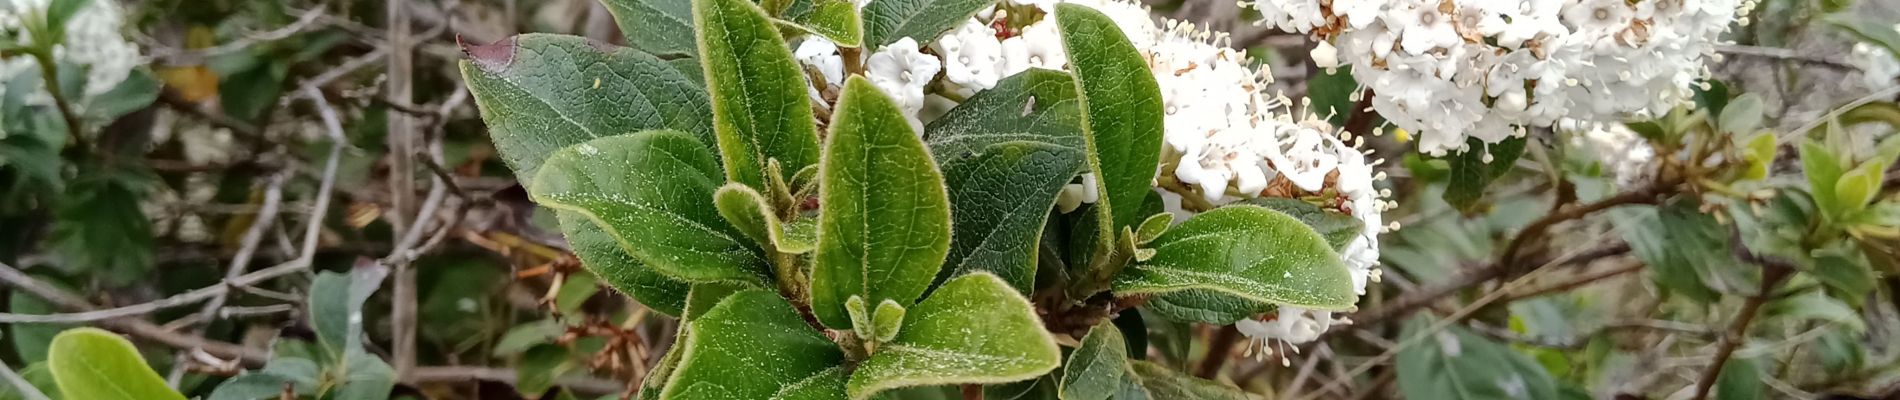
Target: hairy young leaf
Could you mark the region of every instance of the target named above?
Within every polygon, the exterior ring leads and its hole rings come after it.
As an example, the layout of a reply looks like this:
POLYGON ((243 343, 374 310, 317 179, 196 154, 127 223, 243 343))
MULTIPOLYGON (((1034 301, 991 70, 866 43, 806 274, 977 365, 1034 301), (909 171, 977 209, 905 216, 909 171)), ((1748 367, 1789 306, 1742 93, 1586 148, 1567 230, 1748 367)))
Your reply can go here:
POLYGON ((1474 137, 1467 142, 1467 150, 1447 157, 1450 164, 1450 176, 1448 185, 1443 195, 1444 200, 1460 210, 1470 211, 1483 196, 1486 186, 1512 169, 1524 150, 1528 139, 1523 137, 1513 137, 1494 144, 1488 144, 1474 137))
POLYGON ((853 373, 847 388, 851 400, 863 400, 888 389, 917 386, 981 383, 986 384, 1021 381, 1048 373, 1061 363, 1060 352, 1053 338, 1047 334, 1029 302, 1000 279, 988 273, 975 273, 951 280, 940 287, 927 299, 908 310, 904 318, 903 329, 893 341, 883 345, 853 373))
POLYGON ((1356 298, 1349 273, 1340 258, 1315 231, 1289 215, 1257 206, 1233 205, 1198 215, 1167 232, 1151 243, 1157 253, 1152 259, 1131 265, 1115 280, 1114 289, 1118 295, 1161 294, 1191 289, 1205 289, 1236 296, 1247 300, 1331 311, 1351 310, 1356 298))
POLYGON ((1118 328, 1108 321, 1091 328, 1083 338, 1080 345, 1070 356, 1062 372, 1060 384, 1061 398, 1065 400, 1099 400, 1110 399, 1120 390, 1129 366, 1126 344, 1118 328))
POLYGON ((978 271, 988 271, 1002 278, 1018 291, 1027 294, 1032 290, 1035 278, 1038 244, 1051 208, 1061 188, 1071 180, 1084 163, 1082 153, 1078 150, 1044 142, 1016 141, 991 145, 978 153, 960 156, 937 153, 944 161, 944 174, 953 211, 953 238, 939 281, 978 271))
POLYGON ((842 380, 835 377, 844 361, 844 354, 836 344, 806 324, 790 304, 773 292, 762 290, 749 290, 733 294, 689 324, 681 346, 686 349, 677 368, 665 386, 660 398, 671 400, 745 400, 787 398, 839 398, 842 380), (809 391, 830 392, 832 396, 813 396, 809 391), (798 396, 778 396, 786 391, 798 396))
POLYGON ((1164 111, 1158 86, 1143 57, 1113 21, 1100 12, 1085 6, 1065 3, 1058 5, 1055 15, 1065 48, 1074 68, 1083 117, 1084 135, 1090 169, 1098 179, 1099 201, 1094 205, 1104 218, 1102 240, 1111 240, 1120 227, 1138 224, 1145 215, 1140 213, 1139 206, 1151 190, 1158 165, 1163 128, 1162 119, 1164 111))
POLYGON ((843 307, 845 299, 856 294, 872 305, 888 298, 906 306, 915 302, 936 276, 941 267, 951 239, 949 201, 942 174, 895 104, 862 76, 849 79, 833 118, 821 168, 819 234, 812 276, 812 308, 819 320, 833 329, 846 329, 851 325, 843 307))
POLYGON ((1085 147, 1080 125, 1081 117, 1074 80, 1068 73, 1038 68, 1032 68, 1003 79, 993 88, 979 92, 928 125, 925 130, 932 153, 944 163, 946 170, 963 155, 979 153, 993 144, 1015 141, 1031 141, 1049 143, 1082 152, 1085 147))
POLYGON ((649 131, 630 135, 602 138, 565 148, 552 155, 529 189, 534 200, 544 206, 584 216, 616 240, 622 250, 660 272, 687 282, 757 281, 766 263, 755 248, 709 204, 720 182, 717 162, 704 145, 679 132, 649 131))
POLYGON ((867 48, 874 49, 909 36, 920 43, 932 42, 940 35, 965 22, 981 9, 996 4, 991 0, 875 0, 863 8, 865 29, 867 34, 867 48))
POLYGON ((166 386, 165 382, 146 363, 132 343, 116 334, 96 328, 76 328, 62 333, 55 338, 49 350, 48 366, 59 387, 63 397, 67 399, 110 400, 185 400, 184 396, 166 386))
POLYGON ((618 240, 584 215, 573 212, 560 211, 556 214, 569 245, 584 267, 622 293, 627 295, 651 309, 669 316, 680 316, 690 287, 686 282, 674 279, 652 269, 622 249, 618 240))
POLYGON ((688 0, 600 0, 613 17, 628 45, 639 50, 664 55, 690 55, 695 53, 694 24, 692 13, 692 2, 688 0))
POLYGON ((607 46, 578 37, 546 34, 524 34, 484 46, 471 46, 464 49, 471 59, 461 62, 461 71, 502 158, 528 186, 545 159, 556 150, 597 138, 655 129, 671 129, 689 133, 707 145, 713 143, 709 101, 700 84, 662 59, 637 50, 607 46))
POLYGON ((1514 351, 1508 346, 1485 339, 1456 326, 1443 331, 1429 332, 1430 318, 1420 316, 1407 323, 1402 337, 1411 338, 1421 334, 1429 334, 1434 336, 1398 352, 1397 358, 1399 391, 1408 399, 1432 400, 1439 399, 1481 400, 1490 399, 1558 399, 1555 384, 1543 367, 1528 357, 1514 351))
POLYGON ((782 173, 790 174, 817 162, 819 155, 814 116, 808 99, 806 78, 774 24, 760 7, 748 0, 693 0, 693 13, 701 62, 712 99, 712 112, 719 151, 725 162, 727 180, 745 184, 757 190, 767 190, 766 163, 776 158, 783 168, 782 173))
POLYGON ((851 0, 811 0, 809 6, 799 12, 781 15, 782 20, 800 30, 819 35, 843 47, 859 47, 863 40, 863 30, 858 8, 851 0))

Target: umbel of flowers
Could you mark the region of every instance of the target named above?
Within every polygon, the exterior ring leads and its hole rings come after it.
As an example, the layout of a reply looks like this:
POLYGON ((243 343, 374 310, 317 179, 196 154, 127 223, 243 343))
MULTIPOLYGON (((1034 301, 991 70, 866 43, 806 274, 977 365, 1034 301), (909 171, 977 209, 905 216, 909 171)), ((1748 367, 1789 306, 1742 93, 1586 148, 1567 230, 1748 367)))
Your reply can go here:
MULTIPOLYGON (((1296 114, 1288 97, 1266 92, 1272 78, 1268 67, 1251 61, 1245 51, 1227 47, 1228 36, 1182 21, 1157 21, 1144 6, 1129 0, 1030 0, 1004 2, 980 12, 936 40, 905 37, 868 55, 864 64, 869 81, 896 100, 917 130, 960 100, 995 87, 1001 79, 1034 68, 1066 70, 1070 64, 1051 14, 1058 3, 1084 4, 1109 16, 1144 57, 1160 89, 1166 113, 1160 191, 1178 221, 1223 204, 1265 198, 1303 199, 1322 198, 1327 209, 1360 220, 1364 230, 1340 251, 1352 274, 1355 290, 1362 295, 1368 282, 1378 280, 1378 234, 1397 227, 1384 224, 1380 213, 1395 206, 1373 183, 1385 177, 1373 169, 1381 160, 1369 159, 1358 138, 1326 123, 1322 115, 1296 114)), ((1348 321, 1331 313, 1281 305, 1270 312, 1234 322, 1243 334, 1261 341, 1278 340, 1296 344, 1314 340, 1336 322, 1348 321)), ((813 73, 811 95, 818 100, 841 84, 846 62, 837 45, 821 36, 809 36, 795 45, 799 61, 813 73)), ((1094 176, 1085 175, 1080 183, 1070 184, 1058 202, 1064 213, 1095 200, 1094 176)))
POLYGON ((1380 115, 1401 128, 1418 134, 1420 151, 1435 154, 1464 149, 1471 137, 1488 144, 1524 134, 1526 127, 1551 127, 1561 119, 1576 119, 1575 127, 1659 116, 1692 98, 1692 86, 1709 73, 1704 65, 1731 24, 1755 5, 1753 0, 1258 0, 1245 3, 1262 12, 1264 23, 1286 31, 1310 34, 1321 41, 1311 56, 1322 69, 1349 66, 1354 79, 1373 93, 1371 105, 1380 115))

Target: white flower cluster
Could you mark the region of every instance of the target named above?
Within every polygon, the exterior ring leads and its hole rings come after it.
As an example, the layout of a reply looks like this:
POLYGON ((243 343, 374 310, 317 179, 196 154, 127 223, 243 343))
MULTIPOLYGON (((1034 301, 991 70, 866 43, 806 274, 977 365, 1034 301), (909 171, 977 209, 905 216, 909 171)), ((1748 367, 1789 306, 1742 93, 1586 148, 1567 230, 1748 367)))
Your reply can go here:
MULTIPOLYGON (((1873 44, 1863 42, 1854 44, 1848 58, 1850 64, 1861 70, 1862 74, 1862 84, 1871 89, 1878 90, 1896 84, 1895 80, 1900 78, 1900 55, 1896 55, 1887 49, 1873 44)), ((1900 23, 1893 26, 1894 31, 1900 31, 1900 23)))
MULTIPOLYGON (((1223 204, 1256 197, 1330 197, 1338 200, 1328 207, 1353 215, 1364 223, 1365 232, 1342 253, 1353 275, 1355 289, 1363 294, 1368 281, 1377 281, 1378 234, 1387 230, 1380 213, 1393 206, 1373 183, 1381 178, 1355 140, 1312 114, 1298 120, 1289 114, 1287 98, 1264 93, 1272 75, 1263 67, 1255 68, 1245 52, 1225 47, 1226 37, 1180 22, 1157 23, 1145 7, 1132 0, 1010 0, 996 9, 983 12, 933 42, 921 47, 914 38, 905 38, 872 52, 865 65, 867 78, 896 100, 916 123, 929 117, 932 99, 963 98, 994 87, 999 80, 1031 68, 1066 69, 1069 61, 1052 15, 1056 3, 1074 3, 1094 8, 1110 17, 1147 60, 1161 90, 1164 109, 1163 180, 1184 183, 1188 188, 1163 193, 1172 211, 1183 214, 1180 196, 1199 196, 1202 204, 1223 204)), ((1257 341, 1278 340, 1294 343, 1311 341, 1336 321, 1331 314, 1284 307, 1274 315, 1239 321, 1239 329, 1257 341)), ((835 44, 808 37, 794 53, 826 85, 837 85, 844 73, 835 44)), ((1084 175, 1081 182, 1067 186, 1057 203, 1064 212, 1095 201, 1094 176, 1084 175)))
POLYGON ((1754 0, 1252 0, 1247 4, 1261 11, 1265 22, 1283 30, 1310 34, 1322 40, 1311 56, 1322 69, 1350 64, 1355 80, 1373 92, 1372 107, 1399 127, 1418 134, 1420 150, 1433 155, 1466 148, 1469 137, 1491 144, 1525 132, 1525 127, 1548 127, 1563 117, 1594 122, 1614 122, 1659 115, 1693 98, 1691 86, 1709 73, 1704 65, 1730 24, 1754 6, 1754 0))
MULTIPOLYGON (((126 79, 132 70, 143 62, 137 47, 126 40, 120 31, 123 22, 121 12, 113 1, 91 1, 66 22, 65 38, 54 50, 54 57, 58 62, 88 67, 83 97, 75 94, 75 98, 87 98, 108 92, 126 79)), ((0 0, 6 3, 0 5, 0 39, 23 45, 35 41, 25 29, 25 18, 44 13, 50 0, 0 0)), ((40 66, 30 57, 15 57, 0 63, 0 88, 8 80, 20 73, 40 74, 40 66)), ((51 99, 41 93, 29 97, 29 102, 35 104, 50 104, 51 99)))
POLYGON ((1572 121, 1559 122, 1560 130, 1573 134, 1571 140, 1573 144, 1594 149, 1595 157, 1602 165, 1605 173, 1613 177, 1617 187, 1632 187, 1646 178, 1657 158, 1655 148, 1622 123, 1601 123, 1577 124, 1572 121))

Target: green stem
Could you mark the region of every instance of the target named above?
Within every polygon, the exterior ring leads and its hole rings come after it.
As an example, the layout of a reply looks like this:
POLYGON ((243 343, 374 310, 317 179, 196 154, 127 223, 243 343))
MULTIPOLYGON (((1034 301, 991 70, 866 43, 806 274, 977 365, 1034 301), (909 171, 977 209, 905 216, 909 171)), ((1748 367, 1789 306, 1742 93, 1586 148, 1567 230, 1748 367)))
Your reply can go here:
POLYGON ((32 52, 41 70, 45 88, 52 98, 66 125, 73 142, 73 147, 82 153, 87 148, 86 139, 83 134, 84 130, 80 118, 72 108, 71 103, 64 93, 59 82, 57 65, 54 61, 50 50, 32 52))

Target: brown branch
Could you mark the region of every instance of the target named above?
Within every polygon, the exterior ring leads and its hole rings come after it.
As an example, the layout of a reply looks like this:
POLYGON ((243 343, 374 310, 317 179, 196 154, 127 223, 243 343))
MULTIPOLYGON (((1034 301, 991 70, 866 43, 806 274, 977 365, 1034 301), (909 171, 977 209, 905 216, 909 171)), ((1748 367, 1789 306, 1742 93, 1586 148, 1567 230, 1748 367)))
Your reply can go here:
POLYGON ((1646 265, 1642 263, 1631 261, 1612 269, 1586 274, 1565 282, 1528 290, 1520 293, 1513 293, 1501 301, 1508 303, 1524 299, 1565 292, 1593 284, 1607 279, 1642 270, 1646 265))
POLYGON ((1527 243, 1545 236, 1550 228, 1559 223, 1584 217, 1597 212, 1624 205, 1639 204, 1655 204, 1662 193, 1662 189, 1674 186, 1673 182, 1659 182, 1651 186, 1636 190, 1625 192, 1587 204, 1556 211, 1528 224, 1508 243, 1504 252, 1499 259, 1498 265, 1510 265, 1520 257, 1527 243))
POLYGON ((1219 371, 1230 358, 1235 344, 1239 342, 1241 335, 1233 325, 1217 327, 1215 332, 1207 343, 1208 351, 1194 371, 1194 375, 1202 378, 1211 379, 1218 375, 1219 371))
POLYGON ((1758 292, 1746 299, 1742 308, 1720 338, 1716 352, 1711 363, 1703 372, 1696 385, 1694 400, 1706 399, 1725 364, 1745 339, 1748 328, 1756 317, 1760 308, 1774 297, 1773 291, 1798 269, 1792 263, 1777 257, 1755 254, 1745 247, 1738 227, 1731 225, 1729 239, 1733 255, 1742 261, 1759 266, 1763 269, 1758 292))
POLYGON ((1527 263, 1513 264, 1498 263, 1459 275, 1444 283, 1422 288, 1398 298, 1379 308, 1353 314, 1353 329, 1362 329, 1399 319, 1454 293, 1488 281, 1506 276, 1511 272, 1522 269, 1521 265, 1567 265, 1586 262, 1600 258, 1627 253, 1630 249, 1628 244, 1620 241, 1614 244, 1582 252, 1546 263, 1534 264, 1527 263))
POLYGON ((961 398, 964 400, 984 400, 984 395, 983 386, 979 384, 966 384, 961 386, 961 398))
MULTIPOLYGON (((261 366, 267 359, 267 352, 260 349, 253 349, 234 344, 209 340, 201 337, 186 335, 166 329, 148 321, 133 319, 105 319, 96 321, 101 325, 176 348, 185 349, 202 349, 211 354, 221 357, 239 359, 248 365, 261 366)), ((0 280, 11 286, 51 302, 64 309, 83 312, 95 310, 95 306, 86 300, 59 288, 44 283, 8 265, 0 262, 0 280)))

